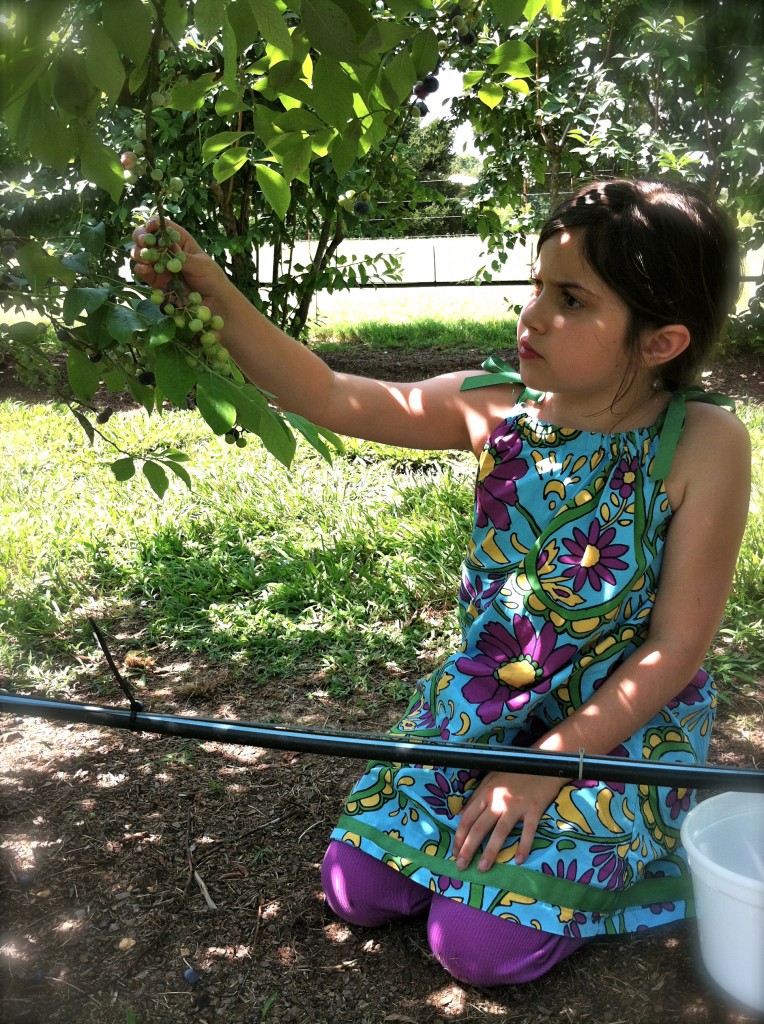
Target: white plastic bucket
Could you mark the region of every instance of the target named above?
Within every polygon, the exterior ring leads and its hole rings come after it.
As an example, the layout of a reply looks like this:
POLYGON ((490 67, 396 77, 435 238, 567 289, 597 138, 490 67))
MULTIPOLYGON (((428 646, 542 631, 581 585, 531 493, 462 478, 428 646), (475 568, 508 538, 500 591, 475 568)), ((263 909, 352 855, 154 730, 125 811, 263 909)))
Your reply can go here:
POLYGON ((764 1012, 764 793, 723 793, 701 802, 687 816, 681 828, 681 838, 688 855, 692 875, 702 959, 709 974, 724 991, 750 1008, 764 1012))

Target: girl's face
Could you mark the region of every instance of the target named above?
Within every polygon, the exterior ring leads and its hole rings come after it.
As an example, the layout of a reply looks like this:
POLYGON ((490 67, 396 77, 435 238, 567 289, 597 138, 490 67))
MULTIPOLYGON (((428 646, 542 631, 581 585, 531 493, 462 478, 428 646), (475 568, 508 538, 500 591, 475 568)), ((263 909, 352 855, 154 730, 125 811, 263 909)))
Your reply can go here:
POLYGON ((628 308, 621 298, 606 285, 585 260, 582 251, 580 229, 567 232, 557 232, 543 244, 533 271, 532 293, 519 317, 517 335, 522 379, 526 386, 554 394, 570 411, 601 410, 610 406, 631 366, 626 341, 630 319, 628 308))

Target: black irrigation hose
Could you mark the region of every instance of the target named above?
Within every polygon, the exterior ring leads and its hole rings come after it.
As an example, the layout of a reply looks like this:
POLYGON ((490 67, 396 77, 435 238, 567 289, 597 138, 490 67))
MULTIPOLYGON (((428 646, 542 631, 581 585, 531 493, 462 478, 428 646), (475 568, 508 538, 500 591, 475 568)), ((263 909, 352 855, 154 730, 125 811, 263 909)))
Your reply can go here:
POLYGON ((706 790, 764 792, 764 771, 630 760, 624 758, 550 753, 515 747, 489 747, 428 739, 420 742, 403 741, 387 736, 349 732, 332 733, 221 719, 208 719, 144 712, 137 703, 129 710, 95 705, 0 694, 0 713, 4 712, 49 719, 193 738, 200 740, 353 758, 489 770, 510 770, 536 775, 706 790))

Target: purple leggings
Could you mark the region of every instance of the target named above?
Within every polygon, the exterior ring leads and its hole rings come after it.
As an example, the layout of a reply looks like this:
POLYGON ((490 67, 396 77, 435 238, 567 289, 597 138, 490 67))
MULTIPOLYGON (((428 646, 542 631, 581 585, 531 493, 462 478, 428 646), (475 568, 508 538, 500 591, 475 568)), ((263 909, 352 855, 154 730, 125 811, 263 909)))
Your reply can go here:
POLYGON ((427 912, 427 932, 429 945, 436 959, 455 978, 464 983, 487 987, 528 982, 538 978, 582 946, 587 940, 554 935, 508 921, 432 892, 369 855, 348 844, 333 840, 327 849, 322 867, 322 881, 328 904, 337 915, 352 924, 373 927, 427 912))

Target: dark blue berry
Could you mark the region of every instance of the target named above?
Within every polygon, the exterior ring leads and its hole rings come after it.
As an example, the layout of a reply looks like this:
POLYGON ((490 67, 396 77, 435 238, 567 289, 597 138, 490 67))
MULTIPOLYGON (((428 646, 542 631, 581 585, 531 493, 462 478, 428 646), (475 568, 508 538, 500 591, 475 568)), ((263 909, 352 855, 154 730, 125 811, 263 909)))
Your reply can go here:
POLYGON ((185 970, 183 975, 184 979, 187 983, 191 985, 195 985, 199 982, 201 977, 195 969, 190 967, 185 970))

